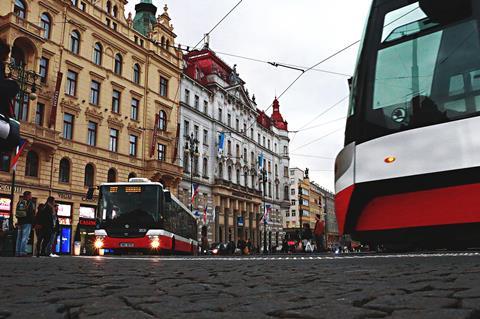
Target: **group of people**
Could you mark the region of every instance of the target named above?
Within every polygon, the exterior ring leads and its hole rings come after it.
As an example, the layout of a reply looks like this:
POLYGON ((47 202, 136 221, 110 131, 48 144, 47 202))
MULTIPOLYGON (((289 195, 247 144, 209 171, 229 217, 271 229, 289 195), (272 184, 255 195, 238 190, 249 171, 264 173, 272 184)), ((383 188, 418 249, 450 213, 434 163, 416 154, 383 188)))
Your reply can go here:
POLYGON ((21 257, 28 256, 26 248, 31 232, 32 226, 35 232, 37 238, 36 245, 36 257, 44 256, 59 257, 54 252, 53 247, 56 241, 57 235, 59 232, 59 224, 57 214, 58 210, 58 206, 55 201, 55 198, 50 196, 44 204, 39 204, 35 215, 35 206, 32 200, 32 195, 30 191, 25 191, 22 197, 17 204, 15 215, 17 219, 17 229, 16 256, 21 257))

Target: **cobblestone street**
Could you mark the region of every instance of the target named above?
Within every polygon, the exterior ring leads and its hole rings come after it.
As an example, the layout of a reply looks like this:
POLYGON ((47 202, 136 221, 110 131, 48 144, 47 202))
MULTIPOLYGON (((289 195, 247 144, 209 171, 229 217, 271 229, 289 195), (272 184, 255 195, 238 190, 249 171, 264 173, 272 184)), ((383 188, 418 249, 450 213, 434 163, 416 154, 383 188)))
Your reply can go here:
POLYGON ((1 258, 2 302, 0 308, 0 318, 249 318, 480 318, 480 255, 476 253, 459 254, 412 255, 382 255, 342 257, 323 256, 256 258, 183 258, 111 257, 75 258, 71 257, 51 258, 1 258))

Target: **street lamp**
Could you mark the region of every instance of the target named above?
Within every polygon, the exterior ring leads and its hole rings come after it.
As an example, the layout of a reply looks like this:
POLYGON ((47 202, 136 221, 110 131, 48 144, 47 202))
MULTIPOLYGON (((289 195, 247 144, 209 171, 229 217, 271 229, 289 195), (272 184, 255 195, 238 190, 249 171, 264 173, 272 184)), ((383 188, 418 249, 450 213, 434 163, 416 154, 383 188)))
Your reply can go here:
POLYGON ((266 207, 266 199, 265 201, 266 192, 267 172, 265 168, 261 168, 260 171, 261 181, 263 184, 262 200, 263 208, 263 215, 264 227, 263 232, 264 230, 263 243, 263 251, 265 255, 267 252, 267 228, 266 207))
MULTIPOLYGON (((19 87, 19 93, 17 96, 17 100, 21 108, 25 101, 26 94, 28 94, 28 98, 32 101, 36 100, 37 96, 36 91, 36 80, 41 76, 35 72, 30 70, 26 70, 24 63, 17 64, 13 59, 9 62, 5 63, 6 68, 5 69, 6 77, 14 79, 18 83, 19 87), (27 91, 29 83, 31 83, 31 89, 29 94, 27 91)), ((9 229, 13 231, 13 206, 16 175, 16 169, 14 168, 12 172, 11 193, 9 224, 9 229)), ((12 158, 15 156, 16 150, 14 150, 12 158)), ((11 114, 15 117, 19 115, 11 114)), ((3 77, 3 73, 1 76, 3 77)))
POLYGON ((185 147, 185 151, 189 154, 190 158, 190 184, 191 182, 190 188, 191 192, 190 209, 192 212, 193 208, 193 159, 199 156, 198 146, 199 142, 194 136, 192 132, 191 135, 186 137, 185 147))

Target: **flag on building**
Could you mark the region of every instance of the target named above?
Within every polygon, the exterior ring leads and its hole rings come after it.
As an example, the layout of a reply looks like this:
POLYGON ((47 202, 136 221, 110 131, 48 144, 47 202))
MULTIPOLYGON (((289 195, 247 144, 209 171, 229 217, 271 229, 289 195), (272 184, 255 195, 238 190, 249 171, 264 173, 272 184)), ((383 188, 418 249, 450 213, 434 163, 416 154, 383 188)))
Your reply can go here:
POLYGON ((219 136, 218 150, 219 154, 219 155, 223 154, 224 147, 225 141, 225 133, 223 132, 221 132, 219 136))
POLYGON ((192 193, 191 197, 191 201, 192 205, 193 205, 195 198, 198 193, 199 189, 198 191, 199 185, 194 183, 192 184, 191 195, 192 193))
POLYGON ((23 151, 27 145, 27 140, 23 139, 21 139, 19 144, 16 149, 16 153, 14 157, 12 159, 10 165, 10 169, 16 170, 16 166, 21 155, 23 151))
POLYGON ((206 204, 204 209, 203 216, 203 222, 206 226, 207 222, 207 206, 206 204))

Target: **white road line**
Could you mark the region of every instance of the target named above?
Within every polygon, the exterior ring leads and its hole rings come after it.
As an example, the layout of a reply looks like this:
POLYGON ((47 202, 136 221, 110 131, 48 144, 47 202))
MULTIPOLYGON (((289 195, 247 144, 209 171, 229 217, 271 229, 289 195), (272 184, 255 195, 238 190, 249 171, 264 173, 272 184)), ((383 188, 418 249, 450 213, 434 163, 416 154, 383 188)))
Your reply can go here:
POLYGON ((353 255, 323 256, 311 256, 307 257, 301 256, 282 256, 260 257, 171 257, 153 256, 137 257, 115 256, 74 256, 77 258, 103 260, 132 260, 155 261, 285 261, 326 260, 359 259, 369 259, 408 258, 427 258, 450 257, 476 257, 480 256, 480 252, 471 252, 467 253, 429 253, 401 254, 379 255, 353 255))

